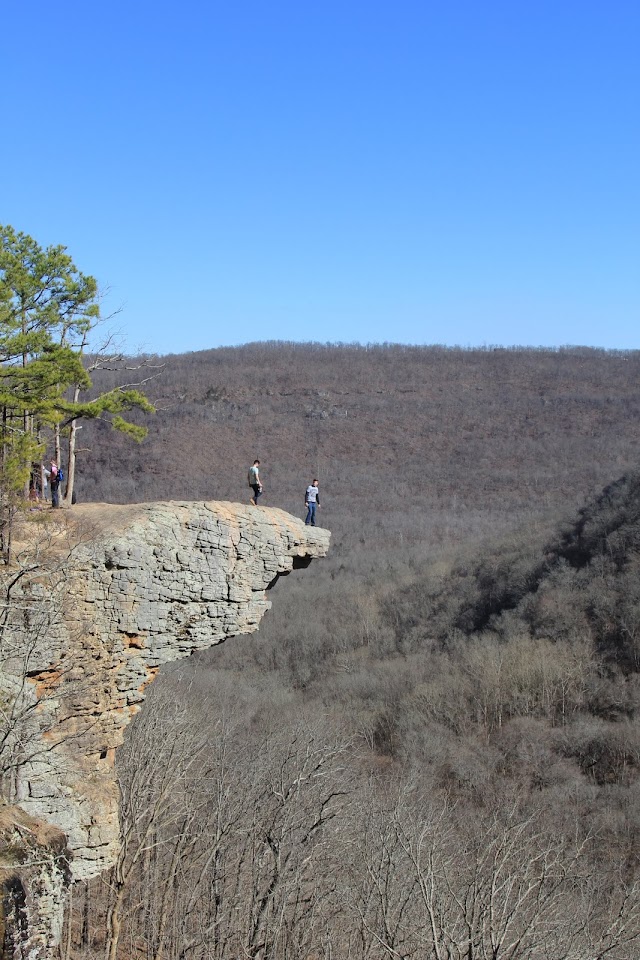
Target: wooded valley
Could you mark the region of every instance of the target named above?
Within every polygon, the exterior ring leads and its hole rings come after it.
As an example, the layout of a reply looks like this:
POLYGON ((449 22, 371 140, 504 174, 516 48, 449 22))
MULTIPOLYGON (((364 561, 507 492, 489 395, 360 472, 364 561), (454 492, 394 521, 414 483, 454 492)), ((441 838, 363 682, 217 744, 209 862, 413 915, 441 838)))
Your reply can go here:
MULTIPOLYGON (((158 412, 130 416, 150 431, 144 443, 133 446, 98 420, 86 423, 77 444, 79 500, 120 502, 169 499, 248 500, 247 467, 260 458, 265 503, 302 515, 304 489, 314 476, 321 481, 320 523, 332 530, 332 553, 273 590, 273 607, 260 630, 162 671, 117 757, 122 797, 122 854, 112 874, 75 889, 66 943, 69 956, 177 960, 250 957, 262 960, 417 958, 499 960, 628 960, 640 954, 640 438, 640 351, 460 349, 270 343, 149 359, 159 375, 145 387, 158 412)), ((94 373, 94 390, 105 393, 122 374, 94 373)))

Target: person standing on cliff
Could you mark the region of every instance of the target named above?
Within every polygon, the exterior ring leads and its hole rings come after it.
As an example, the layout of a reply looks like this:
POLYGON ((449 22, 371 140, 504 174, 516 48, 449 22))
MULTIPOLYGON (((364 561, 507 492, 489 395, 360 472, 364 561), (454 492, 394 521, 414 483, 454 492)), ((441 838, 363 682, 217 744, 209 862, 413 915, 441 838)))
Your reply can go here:
POLYGON ((49 479, 51 490, 52 508, 59 508, 59 489, 61 481, 60 472, 55 460, 51 460, 49 470, 49 479))
POLYGON ((253 491, 253 495, 250 499, 250 504, 257 505, 258 498, 262 495, 263 489, 259 474, 260 461, 256 459, 251 467, 250 467, 248 475, 248 482, 253 491))
POLYGON ((307 508, 307 515, 305 521, 305 525, 316 526, 316 508, 320 507, 318 480, 314 478, 312 483, 307 488, 305 494, 305 505, 307 508))

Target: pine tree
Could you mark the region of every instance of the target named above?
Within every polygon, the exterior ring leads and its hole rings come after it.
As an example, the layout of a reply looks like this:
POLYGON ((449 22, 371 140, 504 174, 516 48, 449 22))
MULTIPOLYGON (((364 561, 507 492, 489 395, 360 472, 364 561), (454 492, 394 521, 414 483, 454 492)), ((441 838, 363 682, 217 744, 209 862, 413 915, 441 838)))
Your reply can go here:
MULTIPOLYGON (((63 246, 42 247, 28 235, 0 225, 0 553, 5 562, 9 560, 12 521, 16 511, 28 492, 29 479, 34 464, 42 459, 48 437, 56 435, 58 448, 61 427, 71 429, 78 418, 107 418, 114 427, 140 441, 146 433, 145 428, 127 421, 121 414, 137 408, 150 413, 154 408, 140 390, 116 389, 90 401, 80 402, 81 393, 92 385, 83 363, 83 355, 91 331, 100 320, 97 283, 94 277, 81 274, 63 246)), ((76 462, 71 465, 72 483, 76 462)))

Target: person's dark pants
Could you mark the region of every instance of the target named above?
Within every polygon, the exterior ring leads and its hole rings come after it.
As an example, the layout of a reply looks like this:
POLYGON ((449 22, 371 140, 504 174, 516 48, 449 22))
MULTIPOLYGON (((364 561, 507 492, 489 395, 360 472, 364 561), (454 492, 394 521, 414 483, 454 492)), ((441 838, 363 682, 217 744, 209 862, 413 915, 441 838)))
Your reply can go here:
POLYGON ((257 504, 258 499, 262 492, 262 490, 260 486, 256 484, 251 485, 253 492, 253 501, 257 504))
POLYGON ((316 524, 315 520, 316 516, 316 506, 317 506, 315 502, 308 502, 307 506, 308 510, 305 522, 306 525, 311 525, 315 526, 316 524))
POLYGON ((52 483, 51 486, 52 508, 59 508, 59 489, 60 483, 52 483))

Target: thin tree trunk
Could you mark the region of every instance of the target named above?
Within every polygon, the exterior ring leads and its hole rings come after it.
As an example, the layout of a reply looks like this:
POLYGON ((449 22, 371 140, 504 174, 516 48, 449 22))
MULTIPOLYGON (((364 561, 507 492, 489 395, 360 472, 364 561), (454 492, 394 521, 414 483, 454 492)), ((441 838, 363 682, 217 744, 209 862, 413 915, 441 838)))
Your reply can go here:
MULTIPOLYGON (((73 497, 75 481, 76 455, 77 432, 78 428, 76 418, 69 423, 69 434, 67 450, 68 454, 66 487, 63 501, 65 506, 71 506, 73 502, 73 497)), ((80 392, 80 388, 77 384, 74 388, 73 401, 75 403, 79 402, 80 392)))
POLYGON ((81 933, 80 939, 82 948, 87 948, 89 945, 89 930, 90 908, 90 893, 89 882, 85 882, 85 893, 83 905, 83 909, 81 933))
POLYGON ((66 908, 67 918, 67 925, 64 960, 71 960, 72 938, 73 903, 73 885, 69 888, 68 903, 66 908))
POLYGON ((54 442, 55 448, 54 457, 55 461, 60 469, 61 463, 61 441, 59 425, 56 424, 54 432, 54 442))
POLYGON ((113 877, 111 887, 113 894, 110 900, 106 920, 106 931, 105 960, 117 960, 117 954, 121 930, 121 917, 120 912, 126 889, 125 879, 120 875, 120 871, 116 868, 113 872, 113 877))
POLYGON ((75 480, 76 449, 77 423, 75 419, 69 424, 68 455, 66 484, 63 502, 65 506, 71 506, 73 502, 73 496, 75 480))
POLYGON ((156 938, 156 948, 153 960, 163 960, 165 954, 164 941, 170 906, 174 906, 170 891, 175 885, 175 879, 183 849, 183 842, 189 818, 185 818, 175 842, 170 865, 165 879, 156 938))

